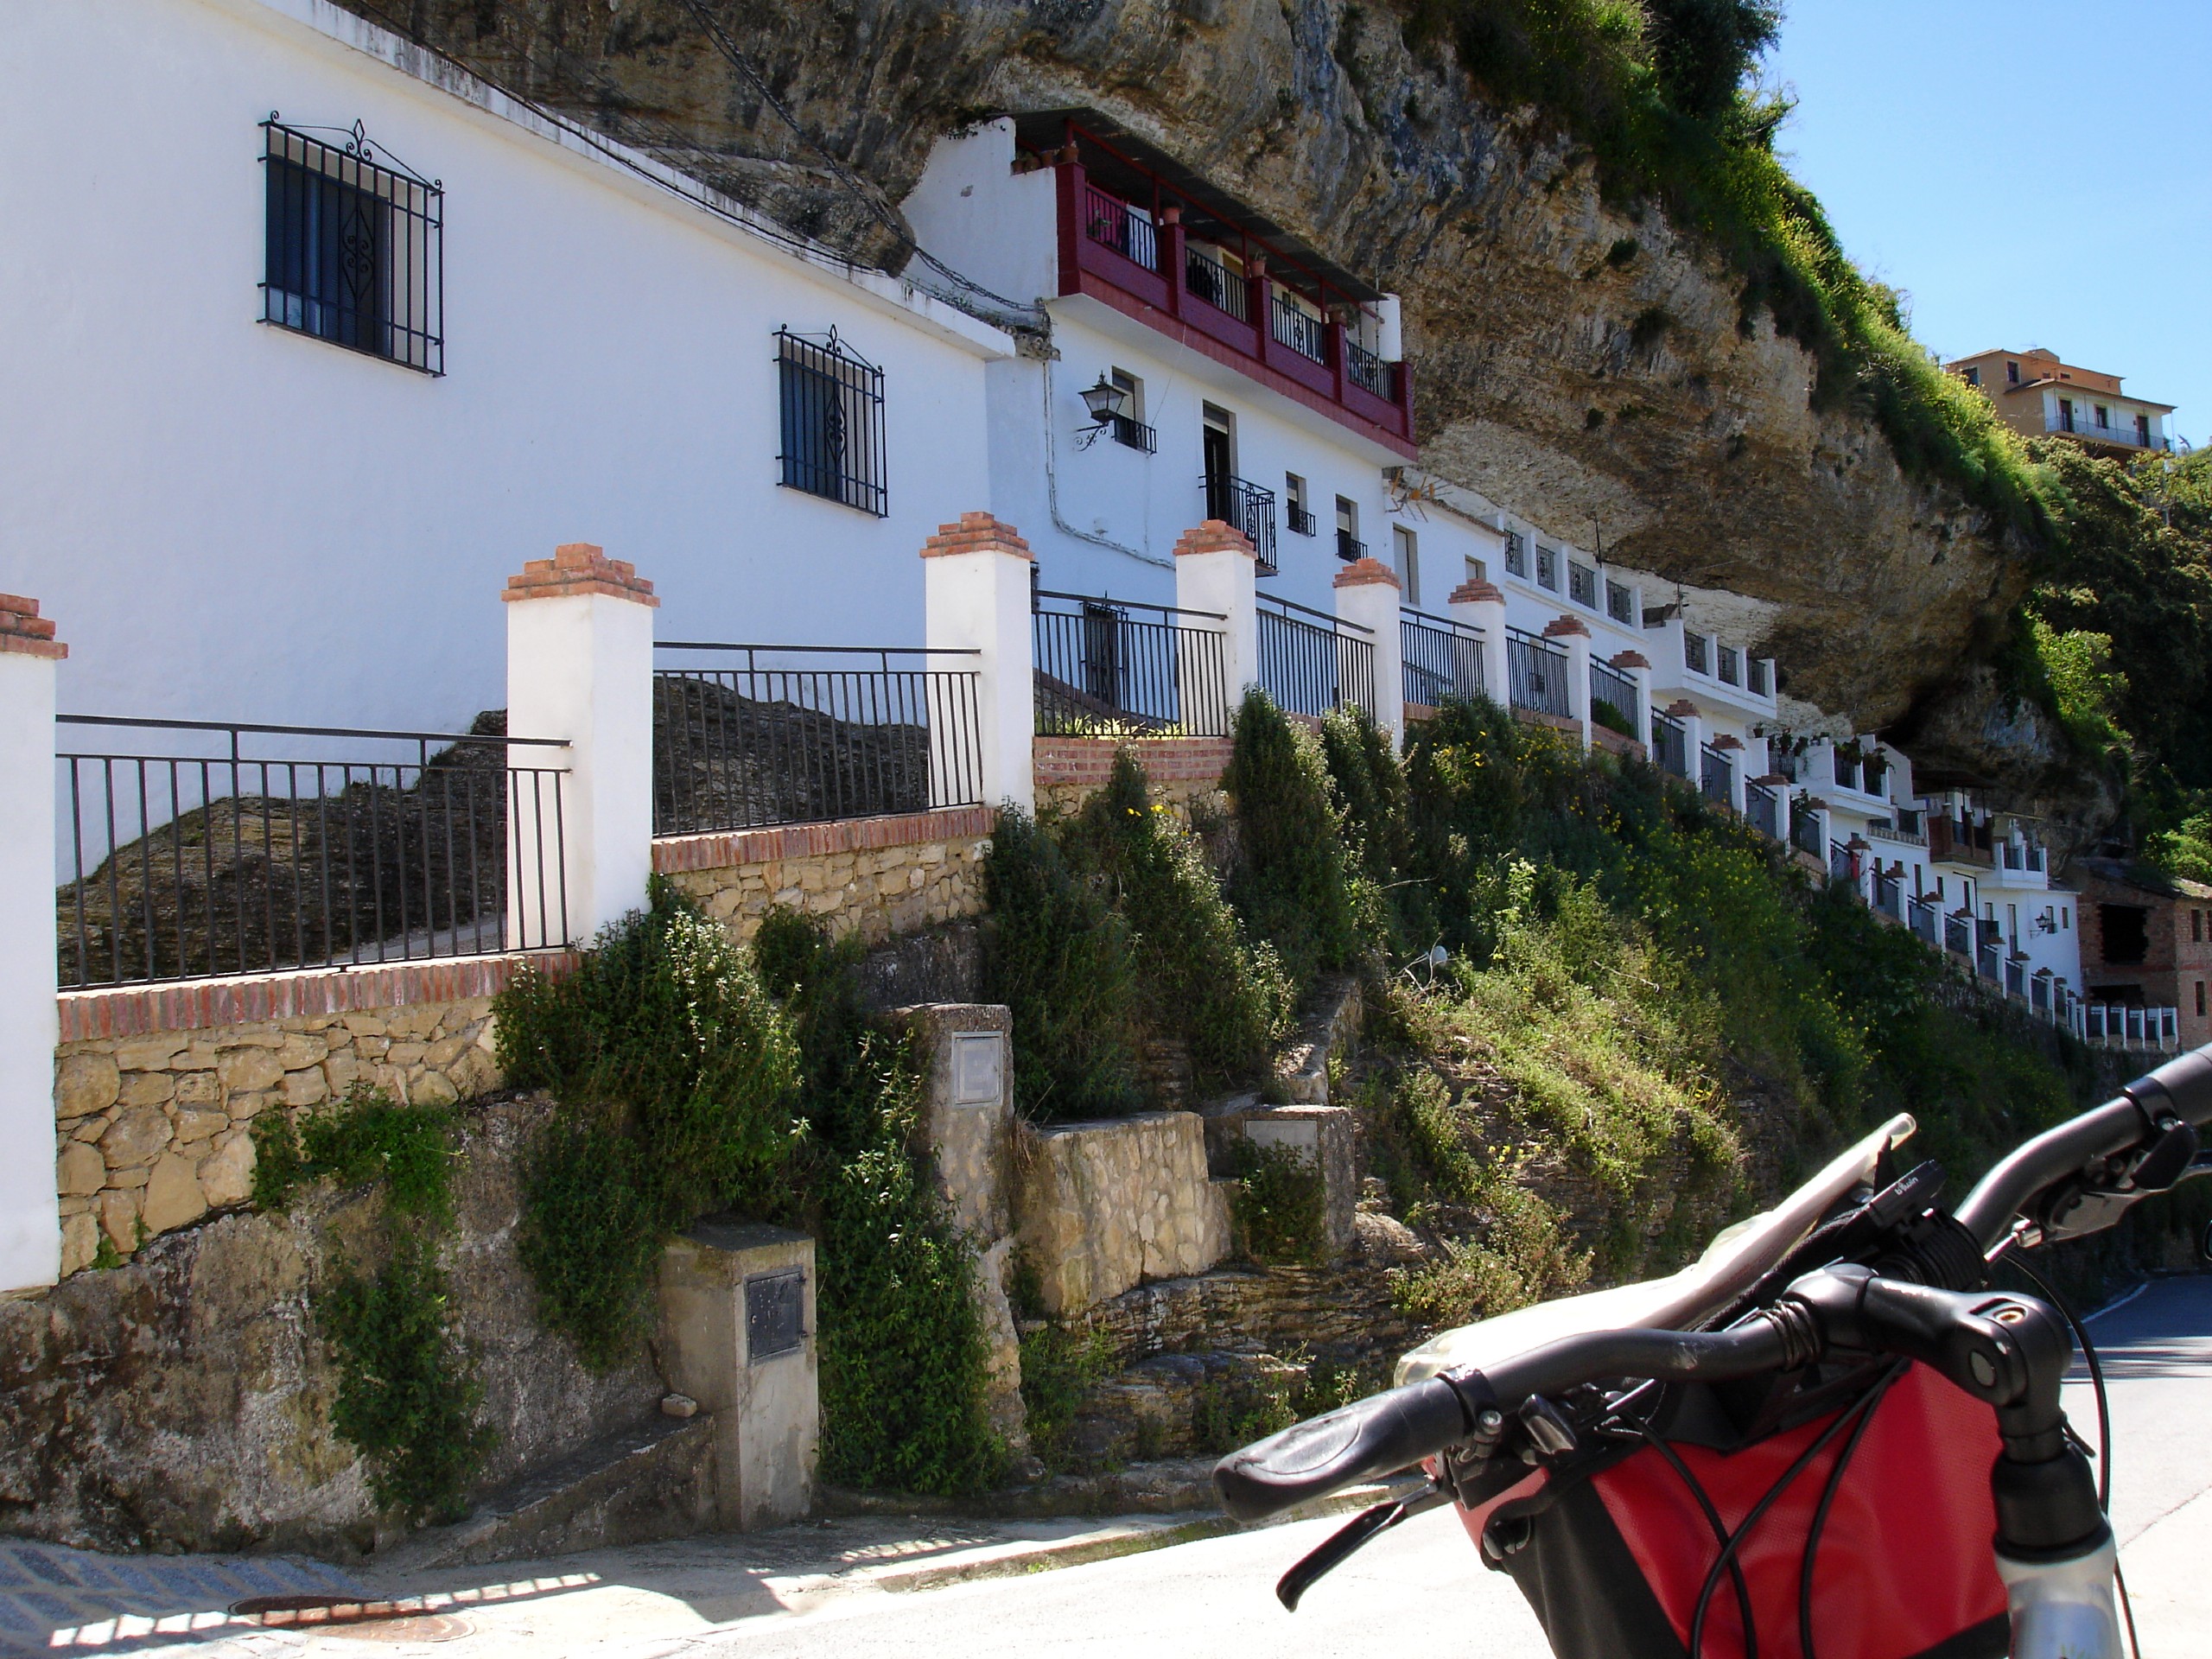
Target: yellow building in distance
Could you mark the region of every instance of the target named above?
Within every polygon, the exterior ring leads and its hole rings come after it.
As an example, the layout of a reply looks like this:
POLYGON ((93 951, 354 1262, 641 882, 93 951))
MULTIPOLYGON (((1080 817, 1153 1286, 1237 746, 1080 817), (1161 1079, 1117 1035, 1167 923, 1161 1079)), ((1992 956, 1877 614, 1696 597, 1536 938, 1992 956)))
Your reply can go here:
POLYGON ((1992 350, 1953 360, 1945 368, 1984 391, 2006 425, 2024 435, 2066 437, 2099 454, 2123 457, 2148 451, 2170 451, 2175 447, 2165 420, 2175 406, 2124 394, 2120 376, 2064 364, 2054 352, 2038 346, 2019 351, 1992 350))

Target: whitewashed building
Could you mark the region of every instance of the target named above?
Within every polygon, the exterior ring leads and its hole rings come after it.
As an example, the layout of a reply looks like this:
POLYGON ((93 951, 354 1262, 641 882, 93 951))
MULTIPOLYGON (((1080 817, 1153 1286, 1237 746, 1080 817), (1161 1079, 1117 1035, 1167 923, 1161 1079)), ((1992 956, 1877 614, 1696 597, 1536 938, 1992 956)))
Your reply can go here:
POLYGON ((36 595, 73 645, 61 690, 67 710, 445 729, 502 702, 499 583, 525 557, 586 537, 639 564, 659 587, 663 633, 690 639, 918 645, 924 540, 990 496, 985 377, 1015 349, 1008 333, 905 282, 849 267, 644 156, 533 113, 428 53, 321 0, 14 0, 1 31, 0 210, 10 227, 0 300, 16 323, 0 440, 0 590, 36 595))

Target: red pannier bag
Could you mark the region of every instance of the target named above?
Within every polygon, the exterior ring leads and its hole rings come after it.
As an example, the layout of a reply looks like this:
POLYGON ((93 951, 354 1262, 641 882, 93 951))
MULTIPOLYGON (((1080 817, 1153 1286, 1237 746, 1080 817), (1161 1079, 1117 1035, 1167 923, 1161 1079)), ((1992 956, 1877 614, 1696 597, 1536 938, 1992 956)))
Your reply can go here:
MULTIPOLYGON (((1915 1363, 1876 1405, 1828 1509, 1814 1565, 1811 1616, 1815 1659, 2003 1659, 2009 1643, 2005 1592, 1994 1568, 1991 1469, 2001 1449, 1993 1411, 1932 1371, 1915 1363)), ((1527 1482, 1461 1516, 1478 1548, 1495 1522, 1485 1559, 1510 1573, 1535 1611, 1559 1659, 1686 1659, 1698 1597, 1720 1551, 1710 1522, 1678 1472, 1647 1445, 1587 1473, 1527 1482)), ((1699 1659, 1802 1659, 1799 1596, 1805 1548, 1813 1517, 1851 1432, 1846 1429, 1821 1451, 1769 1509, 1738 1552, 1756 1623, 1756 1649, 1746 1645, 1736 1585, 1725 1568, 1708 1605, 1699 1659)), ((1728 1452, 1670 1441, 1731 1534, 1835 1417, 1834 1411, 1728 1452)))

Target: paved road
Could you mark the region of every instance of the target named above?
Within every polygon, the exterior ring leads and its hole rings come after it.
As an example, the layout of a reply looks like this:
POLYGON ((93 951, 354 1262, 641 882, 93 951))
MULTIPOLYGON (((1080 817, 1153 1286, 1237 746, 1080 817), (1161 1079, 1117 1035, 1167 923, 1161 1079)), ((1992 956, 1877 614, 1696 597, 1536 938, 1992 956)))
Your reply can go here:
MULTIPOLYGON (((1424 1516, 1375 1544, 1314 1589, 1294 1617, 1274 1604, 1271 1586, 1283 1569, 1341 1522, 1332 1519, 1207 1540, 1028 1576, 900 1591, 918 1568, 1063 1540, 1096 1548, 1104 1535, 1081 1523, 912 1525, 891 1520, 697 1539, 377 1584, 383 1592, 452 1596, 442 1630, 383 1629, 378 1641, 243 1628, 222 1610, 240 1593, 343 1586, 346 1575, 280 1558, 111 1558, 0 1540, 0 1653, 137 1653, 189 1644, 199 1659, 362 1659, 440 1637, 423 1659, 504 1659, 578 1654, 605 1659, 1033 1659, 1038 1651, 1121 1659, 1313 1659, 1394 1651, 1466 1659, 1548 1659, 1537 1626, 1508 1580, 1484 1571, 1455 1518, 1448 1511, 1424 1516)), ((2181 1656, 2212 1649, 2212 1277, 2160 1281, 2091 1319, 2114 1396, 2114 1511, 2147 1655, 2181 1656)), ((2094 1427, 2086 1386, 2067 1402, 2085 1434, 2094 1427)))
MULTIPOLYGON (((1391 1651, 1482 1659, 1548 1659, 1536 1624, 1509 1580, 1484 1570, 1454 1516, 1446 1511, 1422 1517, 1375 1544, 1314 1589, 1296 1615, 1286 1614, 1271 1597, 1274 1577, 1338 1522, 1322 1522, 1212 1540, 1021 1580, 979 1582, 906 1598, 848 1601, 805 1616, 760 1620, 677 1642, 618 1644, 608 1655, 686 1655, 688 1659, 862 1659, 928 1653, 975 1659, 1029 1659, 1042 1647, 1058 1655, 1169 1659, 1315 1659, 1391 1651)), ((2114 1417, 2113 1513, 2149 1656, 2204 1652, 2212 1627, 2212 1439, 2202 1427, 2212 1414, 2212 1277, 2158 1281, 2088 1321, 2106 1366, 2114 1417)), ((2086 1382, 2067 1402, 2086 1435, 2094 1421, 2086 1382)))

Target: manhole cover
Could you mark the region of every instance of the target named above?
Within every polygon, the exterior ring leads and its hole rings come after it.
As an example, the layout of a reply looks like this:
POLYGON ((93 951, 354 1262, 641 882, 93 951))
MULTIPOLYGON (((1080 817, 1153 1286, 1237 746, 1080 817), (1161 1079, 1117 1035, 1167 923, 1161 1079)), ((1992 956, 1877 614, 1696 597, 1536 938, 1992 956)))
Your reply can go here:
POLYGON ((470 1627, 461 1616, 429 1611, 420 1599, 379 1600, 321 1595, 283 1595, 250 1598, 231 1605, 229 1611, 234 1617, 249 1619, 264 1627, 310 1630, 353 1640, 400 1643, 438 1643, 468 1635, 470 1627))

